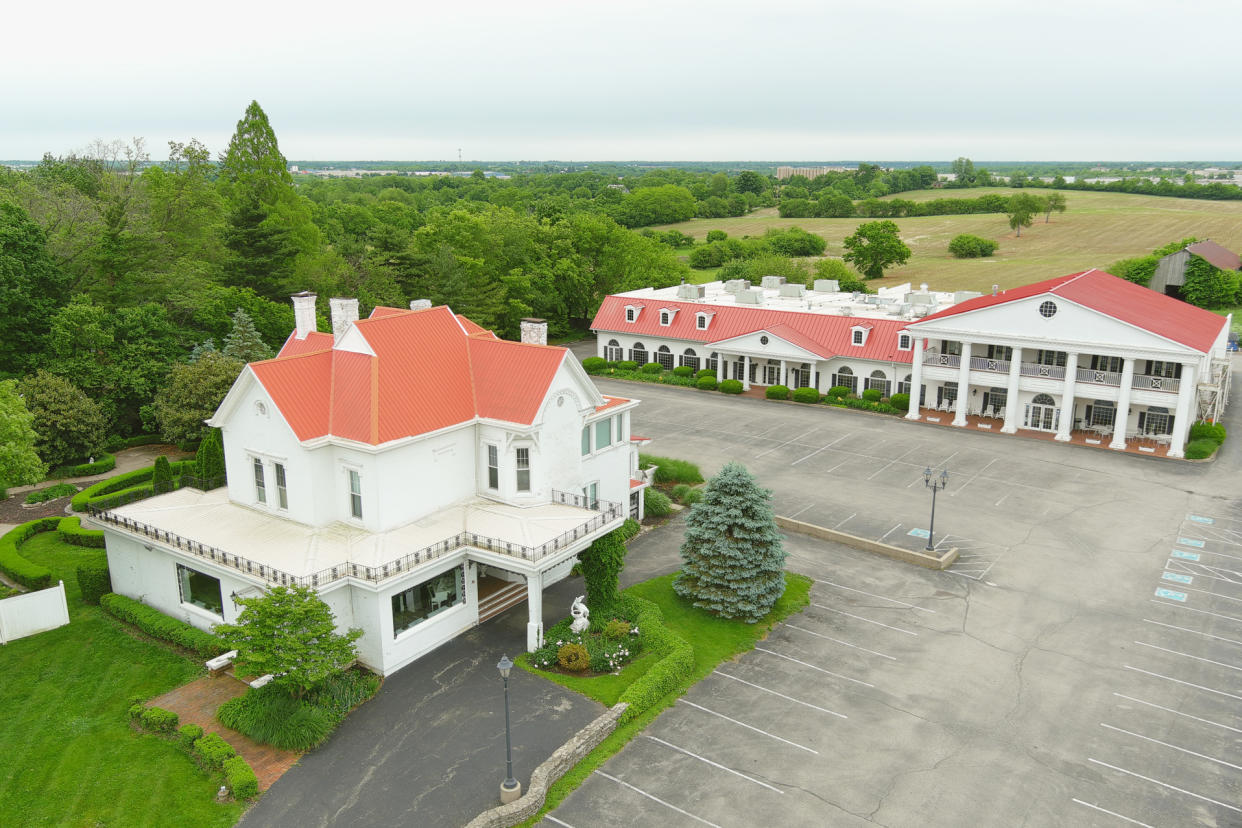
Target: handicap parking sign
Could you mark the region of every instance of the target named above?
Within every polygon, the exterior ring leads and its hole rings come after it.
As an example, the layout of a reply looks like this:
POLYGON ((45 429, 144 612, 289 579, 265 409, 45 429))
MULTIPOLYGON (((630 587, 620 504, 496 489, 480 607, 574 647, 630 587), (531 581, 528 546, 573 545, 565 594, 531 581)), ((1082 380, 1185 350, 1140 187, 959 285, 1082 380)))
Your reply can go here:
POLYGON ((1160 588, 1156 588, 1155 593, 1156 597, 1163 598, 1180 602, 1184 602, 1188 599, 1185 593, 1160 588))

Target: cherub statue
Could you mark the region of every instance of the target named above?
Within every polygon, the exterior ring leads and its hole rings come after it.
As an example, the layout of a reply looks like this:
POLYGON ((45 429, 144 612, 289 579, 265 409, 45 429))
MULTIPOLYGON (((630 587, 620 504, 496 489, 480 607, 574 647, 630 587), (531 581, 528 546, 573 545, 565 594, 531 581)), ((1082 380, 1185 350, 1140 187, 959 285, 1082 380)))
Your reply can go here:
POLYGON ((584 596, 578 596, 574 601, 571 607, 571 614, 574 620, 571 624, 571 631, 576 634, 585 632, 589 626, 589 609, 583 602, 584 596))

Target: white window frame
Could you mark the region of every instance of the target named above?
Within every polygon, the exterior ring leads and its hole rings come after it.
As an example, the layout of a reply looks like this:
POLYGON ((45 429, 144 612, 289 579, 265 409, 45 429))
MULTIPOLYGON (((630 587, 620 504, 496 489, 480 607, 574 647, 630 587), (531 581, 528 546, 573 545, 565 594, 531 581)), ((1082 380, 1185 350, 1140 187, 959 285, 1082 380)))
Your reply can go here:
POLYGON ((361 484, 361 469, 357 467, 350 467, 345 467, 349 508, 349 519, 356 521, 362 521, 365 513, 363 506, 363 492, 361 484))
POLYGON ((612 428, 613 428, 611 416, 594 421, 592 424, 593 430, 593 439, 596 449, 599 450, 610 447, 613 442, 612 428), (602 439, 601 426, 607 429, 606 439, 602 439))
POLYGON ((489 491, 498 491, 500 482, 499 455, 499 445, 492 443, 487 443, 485 446, 485 454, 487 477, 487 487, 489 491))
POLYGON ((588 423, 584 425, 581 434, 580 456, 585 457, 591 455, 593 446, 592 433, 592 425, 588 423))
POLYGON ((642 310, 641 306, 625 306, 625 318, 627 323, 632 323, 636 322, 642 310))
POLYGON ((661 308, 659 312, 659 321, 661 326, 666 327, 671 326, 679 309, 673 308, 661 308))
POLYGON ((624 443, 625 439, 624 433, 625 411, 614 415, 614 425, 613 430, 614 444, 619 443, 624 443))
POLYGON ((267 496, 266 475, 264 465, 262 458, 252 456, 252 472, 256 503, 267 506, 267 496))
POLYGON ((277 502, 277 509, 287 511, 288 509, 287 470, 283 463, 273 461, 273 475, 276 486, 277 502))
POLYGON ((610 339, 604 349, 604 358, 608 361, 621 361, 624 357, 624 350, 616 339, 610 339))
POLYGON ((696 314, 696 330, 707 330, 711 322, 712 314, 701 312, 696 314))
POLYGON ((584 501, 587 507, 593 509, 598 507, 599 495, 599 480, 587 483, 582 489, 584 501))
POLYGON ((857 347, 865 345, 869 333, 869 329, 861 326, 853 326, 851 329, 851 345, 857 347))
POLYGON ((911 334, 904 332, 899 333, 898 344, 898 349, 903 351, 912 350, 913 344, 913 338, 911 334))
POLYGON ((529 446, 515 447, 514 453, 515 463, 515 491, 519 494, 528 494, 532 491, 531 480, 531 462, 529 446))

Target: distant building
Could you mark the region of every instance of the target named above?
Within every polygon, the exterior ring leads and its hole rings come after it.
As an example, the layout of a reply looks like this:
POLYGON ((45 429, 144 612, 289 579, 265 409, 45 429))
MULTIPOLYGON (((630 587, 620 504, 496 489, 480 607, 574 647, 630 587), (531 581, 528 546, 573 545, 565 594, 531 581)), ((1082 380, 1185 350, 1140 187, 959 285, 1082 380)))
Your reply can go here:
POLYGON ((1189 245, 1183 249, 1167 255, 1160 259, 1155 272, 1149 283, 1150 288, 1159 293, 1176 295, 1177 290, 1170 291, 1170 288, 1178 289, 1185 285, 1185 273, 1192 256, 1198 256, 1221 270, 1236 271, 1242 269, 1242 259, 1236 254, 1209 239, 1189 245))
POLYGON ((809 179, 813 179, 819 176, 832 172, 846 172, 849 168, 842 166, 826 166, 804 167, 781 166, 777 168, 776 176, 778 180, 786 180, 796 175, 804 176, 809 179))

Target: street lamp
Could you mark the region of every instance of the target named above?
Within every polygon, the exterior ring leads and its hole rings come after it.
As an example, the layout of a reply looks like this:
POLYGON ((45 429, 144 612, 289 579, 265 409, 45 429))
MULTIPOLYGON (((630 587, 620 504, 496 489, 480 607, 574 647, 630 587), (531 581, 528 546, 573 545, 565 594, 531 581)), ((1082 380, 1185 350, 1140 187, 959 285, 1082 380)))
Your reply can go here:
POLYGON ((513 663, 505 654, 497 666, 504 683, 506 739, 506 777, 501 785, 500 796, 502 804, 507 804, 516 800, 521 796, 521 785, 514 777, 513 773, 511 739, 509 703, 509 678, 513 663))
POLYGON ((928 466, 923 474, 926 487, 931 489, 933 493, 931 517, 927 544, 925 550, 929 552, 934 551, 934 526, 936 493, 947 486, 948 476, 947 469, 942 471, 936 476, 928 466))

